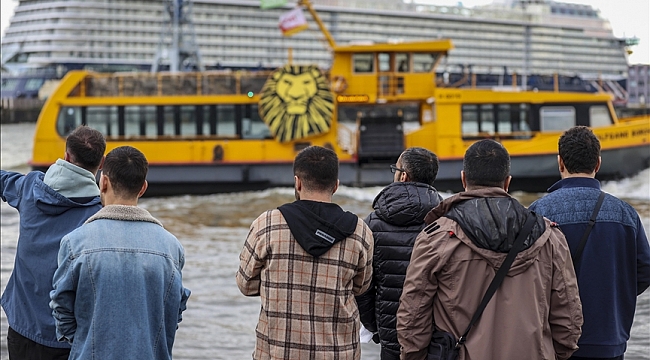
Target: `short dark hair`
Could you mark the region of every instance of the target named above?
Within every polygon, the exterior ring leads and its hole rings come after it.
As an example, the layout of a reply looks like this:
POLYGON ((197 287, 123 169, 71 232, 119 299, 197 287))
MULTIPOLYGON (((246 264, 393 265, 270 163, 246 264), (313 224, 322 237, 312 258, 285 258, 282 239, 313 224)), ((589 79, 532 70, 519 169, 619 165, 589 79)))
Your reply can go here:
POLYGON ((592 173, 597 167, 601 147, 598 139, 589 127, 581 126, 576 126, 562 133, 558 143, 559 155, 563 161, 567 171, 572 174, 581 173, 592 173))
POLYGON ((506 149, 500 143, 490 139, 485 139, 476 142, 469 147, 464 155, 463 164, 463 168, 467 185, 476 186, 503 186, 510 173, 510 157, 506 149))
POLYGON ((339 168, 338 158, 335 152, 326 148, 318 146, 311 146, 304 149, 298 153, 294 161, 293 168, 294 175, 300 178, 306 190, 321 192, 332 191, 336 188, 339 168))
POLYGON ((436 179, 439 167, 439 161, 436 155, 432 152, 426 149, 419 147, 411 147, 403 151, 401 155, 401 166, 407 173, 411 181, 432 185, 436 179))
POLYGON ((92 172, 96 172, 100 165, 106 149, 106 142, 102 133, 85 125, 81 125, 72 131, 68 136, 66 140, 66 150, 72 157, 71 162, 76 165, 92 172))
POLYGON ((148 163, 143 153, 131 146, 121 146, 110 151, 106 156, 103 167, 103 174, 108 177, 115 193, 118 197, 128 198, 137 196, 145 181, 148 170, 148 163))

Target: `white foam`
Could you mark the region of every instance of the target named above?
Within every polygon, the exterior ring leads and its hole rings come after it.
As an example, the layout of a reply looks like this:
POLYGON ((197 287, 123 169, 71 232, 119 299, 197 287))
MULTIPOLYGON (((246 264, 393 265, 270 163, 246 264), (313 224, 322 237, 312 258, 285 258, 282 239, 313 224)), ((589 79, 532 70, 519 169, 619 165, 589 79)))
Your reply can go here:
POLYGON ((602 190, 615 196, 626 199, 650 200, 650 168, 642 171, 638 174, 632 177, 615 181, 609 181, 601 183, 602 190))

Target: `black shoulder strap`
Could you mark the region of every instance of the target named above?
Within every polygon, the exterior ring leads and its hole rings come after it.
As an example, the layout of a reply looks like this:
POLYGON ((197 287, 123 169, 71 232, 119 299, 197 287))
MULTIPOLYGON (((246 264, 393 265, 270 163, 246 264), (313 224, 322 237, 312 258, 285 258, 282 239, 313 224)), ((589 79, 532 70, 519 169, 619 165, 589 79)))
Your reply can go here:
POLYGON ((527 217, 526 221, 515 241, 507 256, 498 270, 494 278, 490 284, 481 302, 475 312, 467 328, 456 344, 456 348, 458 348, 464 344, 468 334, 475 322, 479 319, 490 300, 505 278, 516 256, 520 250, 525 240, 531 232, 534 224, 536 220, 536 216, 534 212, 530 212, 527 217))
POLYGON ((587 228, 584 233, 576 250, 575 256, 573 257, 573 261, 574 269, 577 269, 577 265, 578 265, 587 241, 589 235, 592 229, 595 224, 598 213, 605 197, 605 193, 601 191, 601 192, 590 219, 587 228))

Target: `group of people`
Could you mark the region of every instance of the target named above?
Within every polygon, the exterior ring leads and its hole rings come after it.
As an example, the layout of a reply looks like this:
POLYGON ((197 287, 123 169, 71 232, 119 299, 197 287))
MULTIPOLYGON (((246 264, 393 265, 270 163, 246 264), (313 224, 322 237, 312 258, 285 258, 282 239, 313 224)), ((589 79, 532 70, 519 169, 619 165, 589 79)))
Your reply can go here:
MULTIPOLYGON (((489 139, 477 141, 466 150, 460 177, 465 190, 444 200, 434 187, 439 165, 437 156, 424 148, 407 148, 390 168, 395 179, 374 198, 373 211, 363 220, 331 201, 338 188, 338 158, 331 149, 310 145, 297 154, 293 166, 296 201, 262 213, 252 224, 242 249, 236 282, 243 295, 260 297, 261 305, 253 359, 359 359, 361 324, 381 346, 381 359, 426 359, 434 330, 450 333, 458 341, 459 359, 623 359, 634 316, 637 297, 650 286, 650 247, 638 214, 629 204, 601 191, 595 176, 600 166, 600 143, 587 127, 573 127, 559 138, 558 166, 562 179, 549 189, 549 193, 526 208, 507 193, 511 179, 509 153, 500 143, 489 139), (517 254, 505 277, 476 321, 471 319, 508 253, 517 254)), ((0 197, 20 212, 20 231, 14 268, 1 300, 9 325, 7 341, 10 360, 59 359, 171 359, 174 337, 191 291, 183 286, 184 249, 178 240, 137 203, 147 188, 148 161, 140 151, 130 146, 117 147, 104 156, 106 144, 102 133, 82 125, 67 137, 65 155, 45 172, 1 172, 0 197)))

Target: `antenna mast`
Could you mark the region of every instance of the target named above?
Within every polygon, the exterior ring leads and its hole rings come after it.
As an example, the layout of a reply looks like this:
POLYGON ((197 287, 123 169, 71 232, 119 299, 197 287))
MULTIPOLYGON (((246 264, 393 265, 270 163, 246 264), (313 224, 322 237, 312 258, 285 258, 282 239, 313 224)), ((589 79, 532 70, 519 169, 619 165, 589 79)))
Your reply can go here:
POLYGON ((204 71, 204 67, 202 63, 199 49, 196 43, 196 36, 192 19, 192 0, 165 0, 165 10, 169 16, 165 18, 162 25, 161 34, 156 55, 152 64, 151 71, 157 73, 162 62, 168 62, 170 72, 174 73, 186 70, 195 70, 204 71), (168 38, 171 38, 171 44, 168 43, 168 38))

